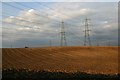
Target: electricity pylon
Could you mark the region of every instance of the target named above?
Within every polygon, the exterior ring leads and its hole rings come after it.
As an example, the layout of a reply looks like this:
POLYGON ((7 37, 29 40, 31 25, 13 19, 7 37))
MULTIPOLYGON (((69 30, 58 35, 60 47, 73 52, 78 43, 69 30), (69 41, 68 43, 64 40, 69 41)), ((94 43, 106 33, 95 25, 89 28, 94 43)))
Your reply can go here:
POLYGON ((51 48, 52 45, 52 41, 50 39, 49 41, 49 45, 51 48))
POLYGON ((86 18, 85 21, 85 28, 84 33, 85 31, 85 35, 84 38, 85 36, 84 42, 84 46, 88 46, 86 45, 91 46, 90 33, 88 33, 92 30, 89 30, 89 20, 91 20, 86 18))
POLYGON ((67 46, 66 38, 65 34, 66 35, 64 26, 64 22, 62 20, 61 25, 62 23, 61 28, 61 33, 60 31, 61 35, 61 46, 67 46))
POLYGON ((28 48, 28 41, 25 41, 25 48, 28 48))

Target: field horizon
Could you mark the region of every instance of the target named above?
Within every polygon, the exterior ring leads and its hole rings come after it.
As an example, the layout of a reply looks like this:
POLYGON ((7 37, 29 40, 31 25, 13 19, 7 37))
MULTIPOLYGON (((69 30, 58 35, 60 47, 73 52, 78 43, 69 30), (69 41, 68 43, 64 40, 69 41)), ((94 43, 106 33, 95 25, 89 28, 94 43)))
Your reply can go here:
POLYGON ((10 68, 19 69, 25 69, 38 71, 43 70, 53 72, 84 72, 92 74, 118 74, 118 46, 66 46, 62 47, 58 46, 59 47, 54 46, 52 47, 43 47, 25 48, 2 48, 2 68, 5 69, 12 69, 10 68))

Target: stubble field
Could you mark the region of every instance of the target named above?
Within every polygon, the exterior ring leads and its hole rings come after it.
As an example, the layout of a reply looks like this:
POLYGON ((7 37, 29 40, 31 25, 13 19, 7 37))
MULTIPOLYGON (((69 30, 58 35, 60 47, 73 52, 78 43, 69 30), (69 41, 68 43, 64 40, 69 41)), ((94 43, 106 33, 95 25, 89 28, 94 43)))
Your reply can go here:
POLYGON ((3 48, 2 51, 2 68, 5 69, 15 68, 16 69, 25 69, 39 71, 39 70, 43 70, 55 72, 78 72, 76 71, 84 72, 92 74, 100 73, 105 74, 114 74, 118 73, 118 48, 117 46, 113 47, 111 46, 107 47, 103 46, 82 47, 78 46, 71 46, 67 47, 54 47, 36 48, 3 48))

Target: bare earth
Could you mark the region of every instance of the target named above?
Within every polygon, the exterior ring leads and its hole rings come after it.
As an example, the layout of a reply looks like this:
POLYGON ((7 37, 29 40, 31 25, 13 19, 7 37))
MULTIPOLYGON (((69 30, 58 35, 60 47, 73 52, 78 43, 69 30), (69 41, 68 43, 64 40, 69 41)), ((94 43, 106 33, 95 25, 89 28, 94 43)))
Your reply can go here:
POLYGON ((74 46, 71 46, 67 47, 55 47, 37 48, 3 48, 2 51, 2 64, 3 69, 12 68, 20 69, 23 68, 33 70, 40 70, 57 71, 75 72, 77 71, 84 72, 82 71, 89 73, 99 73, 110 74, 114 74, 118 73, 118 49, 117 45, 116 47, 96 47, 95 46, 91 47, 86 47, 74 46))

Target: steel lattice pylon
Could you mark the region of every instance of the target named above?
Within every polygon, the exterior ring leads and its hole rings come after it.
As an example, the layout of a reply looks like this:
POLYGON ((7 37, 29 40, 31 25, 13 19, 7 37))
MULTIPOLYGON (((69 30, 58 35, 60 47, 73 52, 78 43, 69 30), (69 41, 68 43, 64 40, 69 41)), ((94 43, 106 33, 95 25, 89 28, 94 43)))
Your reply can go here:
POLYGON ((64 22, 62 20, 61 25, 62 23, 61 28, 61 33, 60 31, 61 35, 61 46, 67 46, 66 38, 65 34, 66 35, 64 26, 64 22))
POLYGON ((85 28, 84 33, 85 31, 85 35, 84 38, 85 36, 84 41, 84 46, 88 46, 86 45, 91 46, 90 33, 88 33, 92 30, 89 30, 89 20, 91 20, 86 18, 85 21, 85 28))

